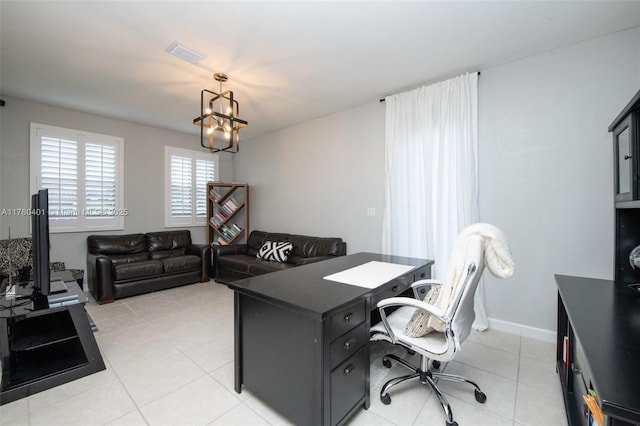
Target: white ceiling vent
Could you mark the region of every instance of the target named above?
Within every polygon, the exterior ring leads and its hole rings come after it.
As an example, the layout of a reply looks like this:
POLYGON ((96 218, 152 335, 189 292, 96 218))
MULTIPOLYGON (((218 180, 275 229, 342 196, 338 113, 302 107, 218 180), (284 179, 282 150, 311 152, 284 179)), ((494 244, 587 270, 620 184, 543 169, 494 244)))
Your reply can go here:
POLYGON ((167 50, 167 52, 179 58, 191 63, 196 64, 203 56, 198 53, 183 46, 176 42, 174 42, 167 50))

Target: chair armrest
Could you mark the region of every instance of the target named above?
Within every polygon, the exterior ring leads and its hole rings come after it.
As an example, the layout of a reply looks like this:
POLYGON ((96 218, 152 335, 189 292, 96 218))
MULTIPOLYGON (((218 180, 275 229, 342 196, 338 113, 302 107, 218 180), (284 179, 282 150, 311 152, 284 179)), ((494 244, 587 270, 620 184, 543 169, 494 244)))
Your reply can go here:
POLYGON ((423 310, 433 315, 446 322, 447 318, 444 317, 445 311, 442 310, 433 305, 427 303, 421 300, 415 299, 408 297, 391 297, 393 298, 382 299, 377 305, 380 310, 382 315, 384 309, 393 306, 405 306, 412 307, 418 309, 423 310))
POLYGON ((444 312, 436 307, 421 300, 415 299, 408 297, 393 297, 391 298, 383 299, 376 305, 378 306, 382 322, 392 343, 396 344, 397 340, 394 331, 389 322, 385 310, 386 308, 394 306, 405 306, 423 310, 433 315, 448 325, 450 321, 444 318, 444 312))
POLYGON ((442 285, 441 281, 433 279, 425 279, 419 280, 414 282, 411 286, 415 298, 422 300, 425 296, 428 291, 431 290, 431 287, 438 286, 442 285), (430 287, 428 290, 427 287, 430 287))

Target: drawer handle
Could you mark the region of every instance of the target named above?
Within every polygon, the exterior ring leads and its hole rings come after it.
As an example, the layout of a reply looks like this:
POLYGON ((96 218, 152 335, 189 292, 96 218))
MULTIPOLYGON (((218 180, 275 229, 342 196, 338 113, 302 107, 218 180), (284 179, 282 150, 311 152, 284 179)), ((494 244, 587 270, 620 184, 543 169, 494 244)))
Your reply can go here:
POLYGON ((357 339, 353 337, 352 337, 344 343, 343 347, 345 350, 349 350, 353 348, 356 344, 357 343, 357 339))
POLYGON ((354 364, 350 364, 344 369, 343 374, 346 376, 350 374, 355 368, 355 366, 354 364))
POLYGON ((425 278, 426 276, 426 275, 424 272, 420 274, 420 278, 425 278))
POLYGON ((397 292, 399 287, 397 286, 393 286, 392 288, 392 292, 395 292, 393 293, 397 292))
POLYGON ((343 320, 345 323, 349 323, 352 318, 356 316, 355 315, 353 312, 351 312, 344 315, 343 320))

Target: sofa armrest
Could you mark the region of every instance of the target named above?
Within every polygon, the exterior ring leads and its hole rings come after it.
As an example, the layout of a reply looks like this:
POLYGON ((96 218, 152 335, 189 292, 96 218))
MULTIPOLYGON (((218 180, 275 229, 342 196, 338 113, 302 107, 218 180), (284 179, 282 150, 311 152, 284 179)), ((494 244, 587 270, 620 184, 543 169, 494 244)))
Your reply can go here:
POLYGON ((113 267, 112 260, 108 257, 104 255, 99 255, 87 254, 87 277, 89 290, 97 302, 110 301, 114 299, 113 277, 113 267))
POLYGON ((218 264, 217 259, 224 256, 229 255, 246 254, 248 248, 247 244, 242 244, 220 245, 216 245, 212 246, 212 258, 210 272, 210 276, 217 280, 218 277, 218 264))
POLYGON ((231 244, 229 245, 218 245, 214 246, 214 256, 220 256, 240 254, 247 254, 247 244, 231 244))
POLYGON ((209 281, 210 277, 211 259, 211 247, 207 244, 192 244, 187 247, 187 254, 200 256, 202 260, 201 265, 201 277, 200 281, 205 282, 209 281))

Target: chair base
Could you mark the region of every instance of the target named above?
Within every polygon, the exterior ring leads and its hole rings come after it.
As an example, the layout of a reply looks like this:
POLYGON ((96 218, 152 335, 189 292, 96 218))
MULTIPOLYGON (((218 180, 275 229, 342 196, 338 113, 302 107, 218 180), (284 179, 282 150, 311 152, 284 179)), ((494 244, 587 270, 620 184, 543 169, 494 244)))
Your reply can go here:
MULTIPOLYGON (((463 377, 455 375, 433 372, 428 367, 430 361, 423 357, 421 368, 415 366, 403 359, 393 354, 388 354, 383 357, 383 365, 388 368, 392 367, 390 359, 396 361, 414 373, 392 379, 386 382, 383 386, 380 393, 380 398, 383 404, 387 405, 391 403, 391 398, 389 394, 389 390, 396 385, 403 382, 417 378, 423 385, 429 385, 437 397, 444 412, 447 426, 457 426, 457 424, 453 419, 452 411, 449 403, 444 395, 437 386, 436 381, 441 380, 461 382, 465 382, 471 384, 475 388, 474 392, 476 401, 482 403, 486 403, 486 394, 484 394, 476 383, 463 377)), ((433 361, 434 368, 439 368, 440 364, 438 361, 433 361)))

